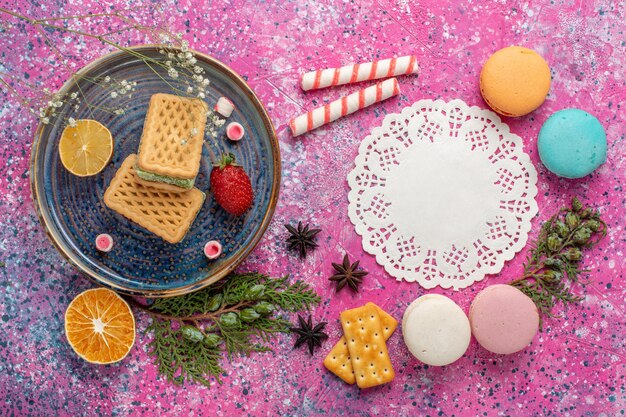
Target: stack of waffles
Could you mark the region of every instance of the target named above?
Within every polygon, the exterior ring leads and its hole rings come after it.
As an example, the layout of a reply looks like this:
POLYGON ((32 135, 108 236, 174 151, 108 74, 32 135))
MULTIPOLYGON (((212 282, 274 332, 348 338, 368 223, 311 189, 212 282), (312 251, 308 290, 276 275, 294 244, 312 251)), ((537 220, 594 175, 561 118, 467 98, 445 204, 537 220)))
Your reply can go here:
POLYGON ((171 243, 178 243, 183 239, 201 208, 205 199, 205 194, 193 186, 199 170, 206 122, 207 105, 202 100, 185 98, 166 94, 155 94, 151 98, 145 121, 138 154, 129 155, 118 170, 105 193, 104 201, 107 206, 118 213, 171 243))

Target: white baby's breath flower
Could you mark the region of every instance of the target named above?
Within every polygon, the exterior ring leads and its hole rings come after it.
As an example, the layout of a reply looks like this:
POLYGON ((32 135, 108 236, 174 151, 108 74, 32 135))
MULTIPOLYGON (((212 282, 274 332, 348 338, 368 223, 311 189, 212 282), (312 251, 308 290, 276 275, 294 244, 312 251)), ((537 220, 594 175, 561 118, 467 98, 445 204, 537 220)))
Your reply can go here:
POLYGON ((186 52, 185 54, 185 58, 188 60, 193 57, 193 54, 190 52, 186 52))
POLYGON ((175 54, 171 52, 168 52, 167 54, 167 58, 170 59, 170 60, 175 58, 175 54))
POLYGON ((126 112, 122 109, 117 109, 113 112, 117 115, 122 115, 126 112))
POLYGON ((199 74, 203 72, 203 69, 199 66, 195 66, 193 69, 196 74, 199 74))
POLYGON ((188 86, 187 89, 187 93, 191 93, 193 92, 193 88, 192 86, 188 86))
POLYGON ((178 76, 178 71, 172 68, 171 67, 168 71, 168 75, 172 78, 176 79, 178 76))
POLYGON ((77 94, 78 93, 75 92, 71 93, 70 97, 71 99, 75 99, 77 98, 77 94))
POLYGON ((165 65, 168 67, 172 67, 172 62, 171 60, 167 60, 166 62, 165 60, 165 65))
POLYGON ((204 92, 199 92, 197 96, 200 98, 204 99, 206 96, 204 92))
POLYGON ((41 122, 45 125, 49 124, 50 120, 48 117, 45 117, 41 119, 41 122))
POLYGON ((74 110, 77 111, 78 111, 80 107, 78 104, 74 106, 74 110))
POLYGON ((126 80, 122 80, 121 83, 122 86, 124 86, 128 85, 128 81, 126 80))
POLYGON ((106 76, 104 79, 105 82, 107 83, 111 81, 111 80, 110 76, 106 76))
POLYGON ((111 97, 112 98, 116 98, 118 97, 118 93, 114 91, 113 92, 112 91, 110 95, 111 97))
POLYGON ((188 64, 191 65, 195 65, 197 63, 197 59, 196 58, 192 56, 192 57, 187 60, 188 64))
POLYGON ((70 127, 76 127, 76 120, 74 118, 70 117, 69 119, 68 117, 68 123, 70 127))
POLYGON ((204 86, 208 86, 210 84, 210 80, 207 78, 203 78, 202 82, 200 83, 204 86))
POLYGON ((63 103, 60 101, 55 101, 53 104, 53 106, 57 108, 61 107, 63 103))

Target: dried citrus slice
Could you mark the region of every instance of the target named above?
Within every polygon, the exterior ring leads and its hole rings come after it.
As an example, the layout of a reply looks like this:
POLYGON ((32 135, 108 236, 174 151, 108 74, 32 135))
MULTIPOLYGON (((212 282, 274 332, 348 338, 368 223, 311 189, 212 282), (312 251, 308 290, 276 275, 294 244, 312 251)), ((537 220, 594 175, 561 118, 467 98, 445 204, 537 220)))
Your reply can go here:
POLYGON ((65 318, 65 330, 67 339, 74 350, 80 357, 91 363, 107 364, 119 361, 127 355, 135 341, 135 321, 131 310, 127 303, 115 292, 104 288, 88 290, 80 294, 71 302, 66 311, 65 318))
POLYGON ((77 120, 73 126, 67 126, 62 133, 59 144, 59 152, 61 161, 65 168, 73 174, 79 176, 89 176, 94 175, 102 171, 110 159, 113 153, 113 139, 109 130, 100 123, 94 120, 86 119, 77 120))

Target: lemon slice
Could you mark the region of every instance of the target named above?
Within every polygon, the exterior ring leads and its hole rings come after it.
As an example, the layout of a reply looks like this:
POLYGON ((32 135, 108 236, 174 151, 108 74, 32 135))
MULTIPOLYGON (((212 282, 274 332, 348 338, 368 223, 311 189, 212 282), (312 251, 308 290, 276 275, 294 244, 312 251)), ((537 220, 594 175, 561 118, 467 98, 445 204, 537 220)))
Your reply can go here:
POLYGON ((94 120, 86 119, 76 121, 75 125, 66 127, 62 133, 59 145, 59 152, 61 161, 64 167, 73 174, 82 177, 94 175, 102 171, 111 158, 113 151, 113 139, 109 130, 100 123, 94 120))

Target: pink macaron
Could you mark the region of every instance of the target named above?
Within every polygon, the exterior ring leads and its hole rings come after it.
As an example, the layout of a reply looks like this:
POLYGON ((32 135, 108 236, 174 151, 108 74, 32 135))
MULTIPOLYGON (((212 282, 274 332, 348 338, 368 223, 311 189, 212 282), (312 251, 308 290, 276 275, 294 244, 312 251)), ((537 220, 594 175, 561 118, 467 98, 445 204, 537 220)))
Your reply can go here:
POLYGON ((499 284, 487 287, 477 295, 470 306, 469 317, 472 333, 482 347, 491 352, 499 354, 512 354, 525 348, 533 339, 539 329, 539 316, 537 308, 533 301, 520 290, 510 285, 499 284))
POLYGON ((211 260, 218 258, 221 255, 222 251, 222 245, 217 241, 213 240, 206 243, 203 250, 206 257, 211 260))

